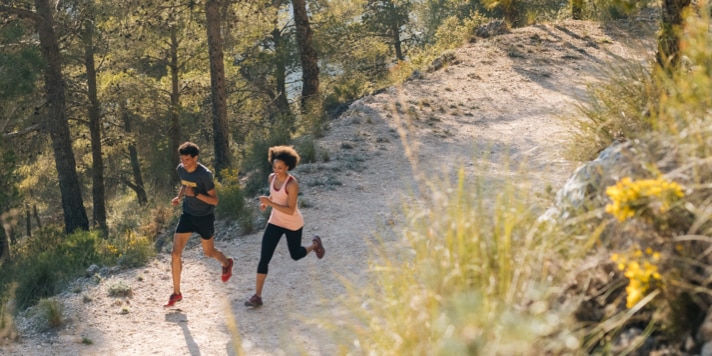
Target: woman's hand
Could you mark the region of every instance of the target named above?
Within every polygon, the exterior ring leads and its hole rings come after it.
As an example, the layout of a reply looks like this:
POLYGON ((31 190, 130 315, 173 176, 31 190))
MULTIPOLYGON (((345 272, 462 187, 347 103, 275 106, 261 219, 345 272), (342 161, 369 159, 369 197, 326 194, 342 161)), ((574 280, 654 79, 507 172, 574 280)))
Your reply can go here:
POLYGON ((269 197, 267 196, 261 196, 259 197, 260 203, 260 209, 261 211, 265 211, 268 206, 272 203, 269 197))

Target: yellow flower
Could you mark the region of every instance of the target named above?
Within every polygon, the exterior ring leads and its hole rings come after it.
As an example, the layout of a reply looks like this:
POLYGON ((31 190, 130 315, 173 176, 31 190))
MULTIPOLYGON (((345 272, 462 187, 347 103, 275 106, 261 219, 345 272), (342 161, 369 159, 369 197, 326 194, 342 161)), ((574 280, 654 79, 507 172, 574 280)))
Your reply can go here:
POLYGON ((614 185, 607 187, 606 192, 612 202, 606 205, 605 211, 613 215, 620 221, 624 221, 629 218, 634 217, 639 210, 642 213, 649 211, 653 213, 663 213, 668 211, 672 203, 684 196, 681 186, 674 182, 667 181, 661 177, 653 180, 649 179, 633 181, 630 177, 624 177, 614 185))

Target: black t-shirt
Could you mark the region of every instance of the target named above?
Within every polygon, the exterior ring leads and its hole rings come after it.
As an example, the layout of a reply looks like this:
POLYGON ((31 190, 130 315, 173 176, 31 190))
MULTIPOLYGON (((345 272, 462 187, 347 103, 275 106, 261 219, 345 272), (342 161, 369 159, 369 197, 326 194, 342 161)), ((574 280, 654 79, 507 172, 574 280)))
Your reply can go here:
MULTIPOLYGON (((212 172, 206 167, 199 163, 193 172, 187 172, 182 163, 178 165, 176 170, 183 186, 192 187, 196 195, 199 194, 207 195, 207 192, 215 188, 212 172)), ((213 213, 216 206, 205 203, 194 197, 185 196, 183 202, 183 212, 195 216, 205 216, 213 213)))

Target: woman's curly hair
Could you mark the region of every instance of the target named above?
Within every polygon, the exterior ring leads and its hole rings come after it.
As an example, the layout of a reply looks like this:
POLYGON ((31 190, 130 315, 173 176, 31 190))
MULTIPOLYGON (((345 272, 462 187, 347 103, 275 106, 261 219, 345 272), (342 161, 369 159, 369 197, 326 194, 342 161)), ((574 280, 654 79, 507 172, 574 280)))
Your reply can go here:
POLYGON ((299 154, 296 151, 292 146, 286 146, 282 145, 280 146, 274 146, 269 148, 268 157, 268 161, 271 165, 277 159, 282 161, 288 166, 288 170, 292 170, 298 165, 300 158, 299 154))

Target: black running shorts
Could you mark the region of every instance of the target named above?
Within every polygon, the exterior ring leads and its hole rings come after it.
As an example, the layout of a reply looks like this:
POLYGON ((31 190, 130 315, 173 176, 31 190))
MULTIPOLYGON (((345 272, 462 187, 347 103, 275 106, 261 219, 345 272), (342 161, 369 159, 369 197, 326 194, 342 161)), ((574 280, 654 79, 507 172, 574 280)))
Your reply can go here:
POLYGON ((181 216, 175 231, 177 233, 185 233, 194 232, 199 234, 202 239, 208 240, 214 236, 214 214, 211 214, 203 216, 195 216, 184 213, 181 216))

